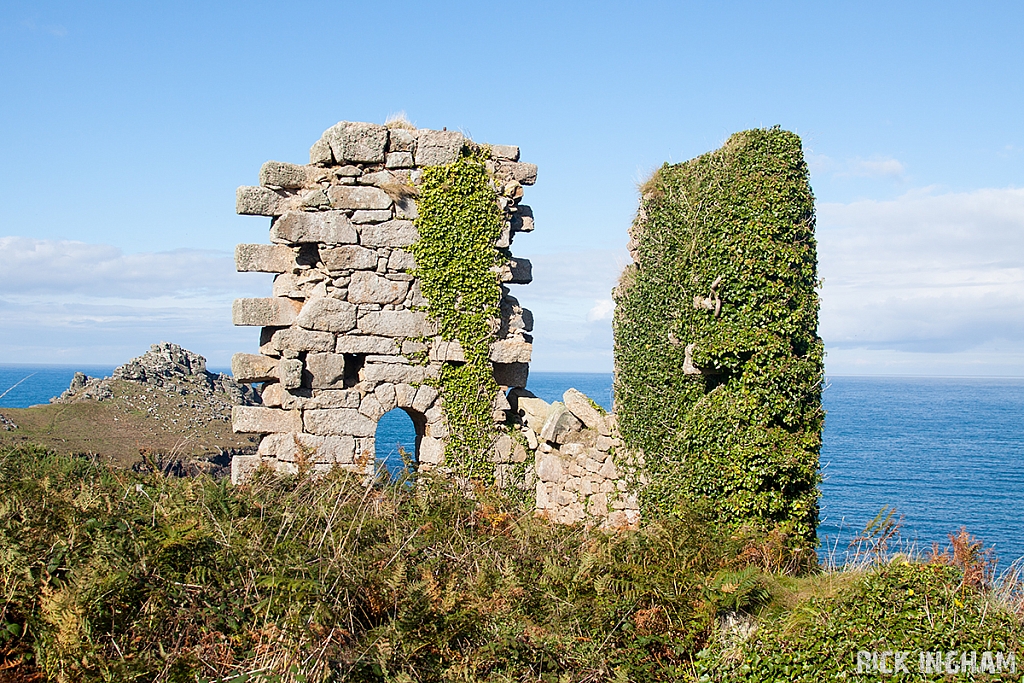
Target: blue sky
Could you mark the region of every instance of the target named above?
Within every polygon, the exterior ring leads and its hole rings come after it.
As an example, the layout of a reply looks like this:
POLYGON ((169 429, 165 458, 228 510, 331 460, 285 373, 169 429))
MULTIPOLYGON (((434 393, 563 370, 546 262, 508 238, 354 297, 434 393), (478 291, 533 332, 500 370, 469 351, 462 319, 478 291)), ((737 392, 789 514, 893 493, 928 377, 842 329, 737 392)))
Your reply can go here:
POLYGON ((678 162, 717 147, 735 130, 778 124, 803 136, 818 206, 823 309, 821 330, 830 374, 1024 374, 1024 153, 1022 5, 918 3, 359 3, 32 3, 7 0, 0 11, 0 362, 120 363, 160 340, 177 341, 223 366, 234 351, 255 349, 257 332, 230 327, 230 299, 269 293, 267 277, 234 273, 229 253, 238 242, 266 242, 267 219, 234 216, 234 188, 255 182, 259 166, 268 159, 301 162, 322 131, 340 119, 378 121, 401 110, 419 127, 460 129, 481 142, 517 144, 541 173, 525 198, 537 216, 537 230, 516 240, 514 251, 535 261, 535 282, 516 293, 536 314, 535 370, 609 371, 611 367, 610 289, 626 261, 626 231, 636 206, 636 185, 664 161, 678 162))

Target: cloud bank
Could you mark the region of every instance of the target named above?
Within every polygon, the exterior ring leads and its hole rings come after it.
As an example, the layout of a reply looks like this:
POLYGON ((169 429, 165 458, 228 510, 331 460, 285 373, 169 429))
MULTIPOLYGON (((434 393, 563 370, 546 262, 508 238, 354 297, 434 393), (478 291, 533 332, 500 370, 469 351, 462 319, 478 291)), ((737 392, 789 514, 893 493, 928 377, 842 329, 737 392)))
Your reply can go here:
MULTIPOLYGON (((823 280, 820 332, 827 349, 826 369, 834 374, 1024 375, 1024 189, 1008 188, 956 193, 917 189, 892 200, 818 204, 819 271, 823 280)), ((0 363, 120 363, 162 340, 178 342, 207 356, 211 364, 225 366, 233 352, 256 349, 257 330, 231 326, 230 309, 234 297, 269 295, 271 275, 235 274, 230 253, 193 250, 129 254, 109 245, 0 236, 0 363)), ((612 368, 611 291, 628 259, 626 251, 591 250, 567 253, 521 254, 532 260, 535 280, 529 287, 511 287, 515 296, 535 313, 535 371, 609 372, 612 368)))
POLYGON ((171 340, 206 356, 211 364, 225 366, 232 352, 256 346, 259 334, 250 329, 232 327, 230 318, 231 302, 238 296, 265 296, 270 289, 270 276, 235 273, 232 255, 221 252, 193 250, 129 254, 109 245, 15 237, 0 237, 0 352, 0 362, 119 364, 147 349, 151 343, 171 340))
POLYGON ((847 204, 820 204, 817 209, 820 274, 824 280, 820 331, 829 352, 827 367, 832 374, 900 372, 938 374, 1024 374, 1024 189, 982 189, 965 193, 939 193, 929 189, 913 191, 891 201, 860 201, 847 204))

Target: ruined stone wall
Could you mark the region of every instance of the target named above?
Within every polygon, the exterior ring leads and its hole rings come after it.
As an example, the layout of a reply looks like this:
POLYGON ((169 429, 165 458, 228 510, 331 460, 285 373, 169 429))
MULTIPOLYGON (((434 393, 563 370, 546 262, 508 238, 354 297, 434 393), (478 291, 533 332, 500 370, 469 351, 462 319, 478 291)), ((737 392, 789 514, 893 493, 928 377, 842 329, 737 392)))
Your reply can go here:
POLYGON ((457 470, 456 463, 445 462, 451 413, 463 409, 446 396, 440 379, 444 365, 468 362, 460 342, 442 336, 421 288, 413 246, 419 243, 417 198, 428 167, 452 165, 467 154, 484 160, 503 228, 492 246, 502 254, 492 275, 502 290, 489 357, 497 390, 489 410, 494 425, 489 458, 497 486, 523 489, 534 494, 538 512, 558 522, 632 526, 639 518, 636 501, 616 464, 616 448, 622 450, 613 419, 575 389, 565 393, 564 402, 548 404, 525 390, 532 347, 532 316, 503 285, 531 282, 531 264, 508 253, 515 234, 533 231, 533 212, 521 202, 524 186, 536 182, 537 166, 520 162, 517 146, 480 146, 455 131, 416 130, 410 126, 342 122, 327 130, 311 149, 308 166, 267 161, 259 172, 260 186, 238 188, 237 212, 271 217, 270 244, 240 244, 236 250, 237 270, 275 273, 272 297, 236 300, 233 309, 234 324, 262 327, 259 354, 239 353, 232 358, 232 372, 238 382, 263 383, 262 406, 238 406, 233 415, 234 431, 263 434, 257 455, 234 457, 231 480, 242 483, 260 465, 285 473, 296 473, 304 463, 315 471, 339 467, 370 476, 375 470, 375 430, 380 416, 397 407, 408 412, 417 430, 416 465, 419 469, 457 470))
MULTIPOLYGON (((261 463, 278 471, 295 472, 303 459, 317 470, 338 466, 369 474, 374 470, 376 420, 396 406, 410 414, 417 431, 417 464, 425 470, 442 464, 447 429, 443 399, 430 381, 438 377, 442 363, 464 361, 458 341, 442 341, 413 272, 417 263, 408 249, 418 238, 416 197, 424 167, 451 164, 468 149, 481 150, 459 132, 342 122, 327 130, 311 149, 308 166, 268 161, 259 171, 260 186, 238 188, 237 213, 271 217, 270 244, 240 244, 236 250, 237 270, 275 273, 272 298, 238 299, 233 306, 233 323, 262 327, 259 354, 235 354, 231 367, 237 382, 264 383, 262 406, 236 408, 233 423, 235 431, 264 434, 257 456, 235 457, 232 480, 241 481, 261 463)), ((504 287, 496 338, 490 350, 495 380, 500 387, 525 387, 532 346, 532 317, 504 287)), ((517 146, 486 146, 505 226, 494 247, 508 248, 515 233, 533 231, 532 211, 519 203, 523 186, 535 183, 537 166, 520 162, 517 146)), ((526 284, 532 279, 529 261, 513 258, 495 276, 504 284, 526 284)))

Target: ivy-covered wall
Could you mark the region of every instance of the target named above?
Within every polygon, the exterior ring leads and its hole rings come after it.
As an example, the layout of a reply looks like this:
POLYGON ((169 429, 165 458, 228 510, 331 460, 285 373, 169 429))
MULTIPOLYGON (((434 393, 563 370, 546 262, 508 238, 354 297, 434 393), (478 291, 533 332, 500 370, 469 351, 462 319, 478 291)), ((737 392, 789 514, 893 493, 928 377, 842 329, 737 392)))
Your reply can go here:
POLYGON ((818 516, 818 465, 824 414, 820 401, 823 375, 823 345, 817 334, 818 308, 814 205, 799 136, 776 127, 737 132, 720 149, 680 164, 662 166, 645 186, 629 244, 635 263, 624 272, 615 294, 616 411, 622 438, 629 449, 642 455, 645 481, 640 498, 644 516, 668 513, 680 506, 697 506, 724 523, 784 529, 798 545, 813 545, 818 516))
POLYGON ((493 401, 500 388, 493 376, 490 352, 497 330, 492 322, 500 318, 499 304, 503 296, 498 272, 509 257, 495 246, 501 235, 502 217, 494 184, 486 167, 487 153, 469 153, 450 164, 425 168, 419 193, 418 241, 409 248, 418 263, 414 273, 428 302, 426 311, 437 322, 441 340, 460 343, 464 362, 442 364, 436 386, 444 397, 449 435, 445 445, 445 462, 450 469, 464 477, 494 482, 495 467, 492 451, 498 428, 493 419, 493 401))

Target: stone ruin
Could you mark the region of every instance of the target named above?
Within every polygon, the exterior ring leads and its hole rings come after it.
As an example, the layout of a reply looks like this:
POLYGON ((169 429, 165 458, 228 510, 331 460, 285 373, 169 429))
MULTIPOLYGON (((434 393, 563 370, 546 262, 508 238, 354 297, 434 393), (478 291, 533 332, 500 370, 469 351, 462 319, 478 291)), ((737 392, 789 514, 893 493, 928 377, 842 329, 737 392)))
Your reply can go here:
MULTIPOLYGON (((231 481, 242 484, 260 466, 284 473, 296 473, 303 464, 318 472, 338 467, 371 477, 375 471, 375 435, 378 419, 396 407, 410 415, 416 431, 415 467, 445 471, 446 410, 451 410, 435 385, 443 364, 465 361, 459 342, 442 339, 428 314, 409 247, 418 240, 416 192, 425 167, 454 163, 466 148, 490 155, 486 163, 505 225, 494 248, 507 249, 516 234, 534 230, 532 210, 521 202, 524 186, 535 184, 537 166, 519 161, 519 147, 503 145, 479 146, 456 131, 416 129, 404 122, 388 125, 342 122, 328 129, 312 147, 308 166, 269 161, 259 171, 260 186, 238 188, 237 213, 271 217, 270 244, 241 244, 236 249, 237 271, 275 273, 272 297, 235 300, 233 324, 262 327, 258 354, 239 353, 231 359, 235 381, 262 384, 262 406, 236 406, 233 416, 234 431, 264 435, 256 454, 234 456, 231 481)), ((537 512, 563 523, 590 521, 618 527, 635 524, 639 517, 636 499, 619 473, 613 453, 620 446, 613 418, 576 390, 566 391, 564 402, 546 403, 526 390, 532 346, 532 314, 512 296, 505 284, 526 284, 533 280, 529 261, 513 257, 494 275, 502 285, 502 297, 490 359, 499 392, 492 407, 496 428, 492 457, 497 483, 535 491, 537 512)))

